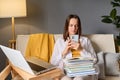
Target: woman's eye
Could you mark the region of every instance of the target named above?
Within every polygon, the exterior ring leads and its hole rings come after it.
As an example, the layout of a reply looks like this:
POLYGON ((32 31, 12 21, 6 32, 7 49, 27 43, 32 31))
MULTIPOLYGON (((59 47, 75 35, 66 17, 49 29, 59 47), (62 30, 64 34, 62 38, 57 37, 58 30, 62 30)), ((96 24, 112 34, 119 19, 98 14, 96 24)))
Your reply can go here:
POLYGON ((71 27, 74 25, 69 25, 71 27))
POLYGON ((77 23, 76 25, 70 24, 69 27, 74 27, 78 28, 78 27, 77 23))

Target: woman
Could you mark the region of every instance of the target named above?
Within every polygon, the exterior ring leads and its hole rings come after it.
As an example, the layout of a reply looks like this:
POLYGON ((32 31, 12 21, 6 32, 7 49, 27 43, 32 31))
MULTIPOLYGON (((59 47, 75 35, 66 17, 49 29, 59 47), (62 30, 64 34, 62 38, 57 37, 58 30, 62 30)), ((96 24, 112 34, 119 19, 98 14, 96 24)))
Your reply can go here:
MULTIPOLYGON (((71 14, 71 15, 68 16, 65 23, 64 29, 63 38, 59 38, 56 42, 54 48, 54 49, 51 60, 51 64, 55 65, 62 69, 63 70, 64 70, 63 59, 67 58, 71 58, 74 57, 73 55, 75 52, 75 57, 89 57, 96 58, 96 55, 94 50, 91 44, 91 43, 88 38, 81 36, 81 25, 80 18, 76 15, 71 14), (78 35, 79 37, 79 38, 78 42, 76 42, 70 39, 70 35, 78 35)), ((61 80, 83 80, 83 77, 78 77, 78 76, 74 78, 71 78, 67 76, 63 76, 61 80)))

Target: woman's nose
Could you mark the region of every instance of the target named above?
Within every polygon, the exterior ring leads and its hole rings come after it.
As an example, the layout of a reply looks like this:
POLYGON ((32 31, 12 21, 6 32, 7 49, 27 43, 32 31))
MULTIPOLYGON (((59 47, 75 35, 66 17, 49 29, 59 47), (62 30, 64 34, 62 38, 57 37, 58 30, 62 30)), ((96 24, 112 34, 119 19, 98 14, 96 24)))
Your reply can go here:
POLYGON ((74 27, 72 28, 77 29, 77 26, 75 25, 72 26, 74 27))

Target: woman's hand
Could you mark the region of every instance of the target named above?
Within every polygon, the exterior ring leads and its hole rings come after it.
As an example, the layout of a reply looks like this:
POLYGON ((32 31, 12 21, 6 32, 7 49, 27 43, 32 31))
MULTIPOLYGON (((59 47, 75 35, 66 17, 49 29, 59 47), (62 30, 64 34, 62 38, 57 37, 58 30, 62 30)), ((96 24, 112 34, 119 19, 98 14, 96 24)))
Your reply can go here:
POLYGON ((67 42, 67 44, 62 54, 63 59, 67 54, 68 54, 71 49, 71 41, 68 37, 67 42))
POLYGON ((68 54, 71 49, 79 50, 80 51, 83 49, 80 43, 81 42, 76 42, 68 38, 67 40, 67 44, 66 47, 63 52, 62 55, 63 58, 68 54))
POLYGON ((82 50, 83 49, 80 42, 71 41, 71 48, 77 50, 82 50))

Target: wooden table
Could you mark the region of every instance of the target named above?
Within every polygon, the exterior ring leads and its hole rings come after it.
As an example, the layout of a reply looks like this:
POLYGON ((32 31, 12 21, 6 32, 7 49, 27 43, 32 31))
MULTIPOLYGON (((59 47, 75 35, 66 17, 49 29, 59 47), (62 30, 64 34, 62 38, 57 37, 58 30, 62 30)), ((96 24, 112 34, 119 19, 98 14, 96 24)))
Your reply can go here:
POLYGON ((32 75, 14 66, 11 67, 25 80, 46 80, 50 79, 59 80, 59 79, 63 73, 62 72, 60 69, 56 69, 49 71, 48 72, 37 75, 32 75))
MULTIPOLYGON (((11 65, 13 69, 13 71, 14 69, 16 73, 17 72, 23 79, 28 80, 46 80, 50 79, 50 78, 55 80, 59 80, 59 79, 63 74, 63 72, 58 68, 54 69, 44 73, 37 75, 32 75, 26 72, 19 68, 14 66, 11 64, 11 65)), ((38 59, 34 57, 29 57, 31 58, 26 58, 26 60, 33 63, 37 65, 39 65, 39 61, 40 63, 39 59, 38 59)))

